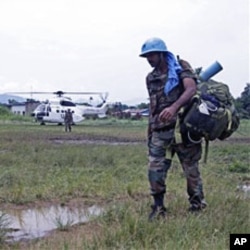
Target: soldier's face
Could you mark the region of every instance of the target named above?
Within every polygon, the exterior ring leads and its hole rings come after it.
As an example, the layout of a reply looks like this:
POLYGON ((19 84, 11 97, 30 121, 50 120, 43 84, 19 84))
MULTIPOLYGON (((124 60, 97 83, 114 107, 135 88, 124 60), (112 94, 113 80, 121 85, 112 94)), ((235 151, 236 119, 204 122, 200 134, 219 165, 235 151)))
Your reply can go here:
POLYGON ((146 58, 148 62, 151 66, 151 67, 155 68, 156 67, 160 64, 161 60, 160 53, 158 52, 151 52, 147 54, 146 53, 146 58))

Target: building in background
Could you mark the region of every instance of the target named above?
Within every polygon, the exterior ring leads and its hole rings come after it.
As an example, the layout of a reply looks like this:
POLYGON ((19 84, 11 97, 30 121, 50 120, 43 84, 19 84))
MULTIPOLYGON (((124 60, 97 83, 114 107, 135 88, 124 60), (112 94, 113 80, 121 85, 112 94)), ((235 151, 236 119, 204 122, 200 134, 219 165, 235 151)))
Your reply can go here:
POLYGON ((32 115, 31 114, 40 103, 39 101, 28 100, 25 102, 12 102, 8 104, 2 104, 5 106, 14 114, 17 115, 28 116, 32 115))

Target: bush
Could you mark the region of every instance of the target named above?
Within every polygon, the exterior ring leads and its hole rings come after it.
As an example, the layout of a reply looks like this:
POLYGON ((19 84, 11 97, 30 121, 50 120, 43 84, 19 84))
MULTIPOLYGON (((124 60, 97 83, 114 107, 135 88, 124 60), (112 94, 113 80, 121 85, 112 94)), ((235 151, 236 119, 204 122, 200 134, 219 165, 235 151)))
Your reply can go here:
POLYGON ((0 106, 0 116, 3 117, 1 116, 6 116, 11 115, 11 114, 10 110, 6 107, 2 106, 0 106))

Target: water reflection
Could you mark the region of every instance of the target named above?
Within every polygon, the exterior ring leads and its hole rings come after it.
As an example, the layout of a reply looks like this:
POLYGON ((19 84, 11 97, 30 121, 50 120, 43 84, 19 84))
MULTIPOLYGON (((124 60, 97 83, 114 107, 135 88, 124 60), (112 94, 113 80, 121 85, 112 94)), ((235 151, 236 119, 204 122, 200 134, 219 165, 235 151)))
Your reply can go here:
POLYGON ((8 212, 5 212, 9 222, 8 227, 10 229, 7 235, 8 241, 17 241, 25 239, 32 239, 42 237, 49 233, 52 230, 59 228, 71 226, 78 223, 87 222, 91 217, 100 215, 103 210, 99 207, 93 206, 86 208, 70 208, 66 206, 52 206, 47 208, 39 208, 23 210, 8 210, 8 212))

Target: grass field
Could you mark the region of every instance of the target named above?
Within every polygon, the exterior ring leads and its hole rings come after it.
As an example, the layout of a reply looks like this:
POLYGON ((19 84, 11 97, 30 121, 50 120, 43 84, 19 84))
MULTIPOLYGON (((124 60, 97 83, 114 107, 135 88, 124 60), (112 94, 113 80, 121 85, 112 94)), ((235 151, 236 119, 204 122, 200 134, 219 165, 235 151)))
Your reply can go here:
POLYGON ((230 138, 224 141, 214 141, 210 143, 208 161, 205 165, 202 161, 200 169, 203 177, 204 187, 208 208, 203 212, 197 215, 189 214, 187 210, 188 204, 186 190, 186 182, 177 158, 174 158, 173 165, 168 175, 166 200, 169 213, 166 220, 149 223, 147 219, 152 200, 149 194, 149 187, 147 177, 146 121, 110 120, 89 120, 73 127, 73 131, 65 134, 63 126, 51 125, 41 126, 28 120, 19 121, 7 120, 0 120, 0 210, 11 208, 17 209, 41 205, 46 206, 53 204, 97 204, 105 208, 104 214, 85 223, 62 230, 58 229, 47 237, 26 242, 18 242, 11 244, 5 243, 4 219, 0 215, 0 249, 179 249, 229 249, 229 239, 230 233, 250 233, 250 219, 249 194, 245 193, 237 188, 241 184, 250 184, 250 121, 242 121, 239 130, 230 138))

